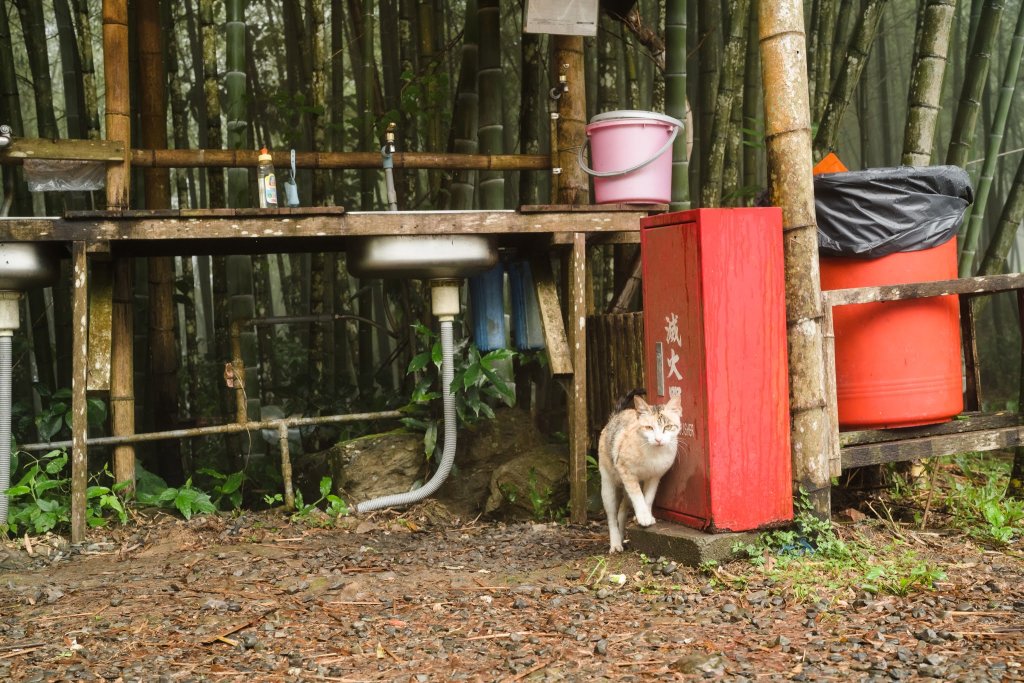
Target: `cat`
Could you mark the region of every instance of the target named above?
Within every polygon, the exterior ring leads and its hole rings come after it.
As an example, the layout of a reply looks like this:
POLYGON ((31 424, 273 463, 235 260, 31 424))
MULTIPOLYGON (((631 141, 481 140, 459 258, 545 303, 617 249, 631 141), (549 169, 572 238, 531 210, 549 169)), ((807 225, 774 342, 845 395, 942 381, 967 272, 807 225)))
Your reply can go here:
POLYGON ((627 498, 632 504, 637 523, 644 528, 655 523, 651 508, 659 482, 675 461, 682 414, 680 396, 675 394, 666 404, 651 405, 640 396, 646 392, 641 389, 632 391, 622 399, 600 435, 598 449, 602 499, 608 522, 610 546, 610 553, 623 552, 623 533, 627 515, 627 498))

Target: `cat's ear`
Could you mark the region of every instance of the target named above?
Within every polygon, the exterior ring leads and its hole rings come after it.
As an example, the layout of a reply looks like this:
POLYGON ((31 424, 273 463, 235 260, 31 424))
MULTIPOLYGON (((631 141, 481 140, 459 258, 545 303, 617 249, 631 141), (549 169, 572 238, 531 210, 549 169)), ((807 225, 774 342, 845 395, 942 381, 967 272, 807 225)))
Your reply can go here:
POLYGON ((682 411, 681 404, 681 396, 679 393, 675 393, 666 404, 666 408, 680 413, 680 415, 682 411))
POLYGON ((649 412, 650 408, 649 404, 639 395, 634 395, 633 399, 635 409, 639 412, 649 412))

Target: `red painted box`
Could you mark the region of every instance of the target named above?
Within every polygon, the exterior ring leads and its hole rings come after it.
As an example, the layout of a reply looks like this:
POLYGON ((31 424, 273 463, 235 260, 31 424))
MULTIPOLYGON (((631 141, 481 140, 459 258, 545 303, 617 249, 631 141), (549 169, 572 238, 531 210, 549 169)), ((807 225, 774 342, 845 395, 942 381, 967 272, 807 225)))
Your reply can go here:
POLYGON ((746 208, 738 209, 702 209, 651 216, 641 221, 646 368, 648 400, 659 403, 681 391, 683 418, 676 464, 662 480, 654 504, 654 516, 712 532, 752 530, 792 519, 792 497, 784 279, 781 210, 777 208, 746 208))

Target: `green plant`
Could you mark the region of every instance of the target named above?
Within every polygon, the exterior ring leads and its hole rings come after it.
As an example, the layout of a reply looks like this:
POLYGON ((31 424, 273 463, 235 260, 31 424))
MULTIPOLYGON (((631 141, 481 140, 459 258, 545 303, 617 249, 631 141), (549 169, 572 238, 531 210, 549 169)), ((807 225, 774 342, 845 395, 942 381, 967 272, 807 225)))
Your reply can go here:
POLYGON ((231 505, 231 509, 236 510, 240 508, 242 503, 242 486, 245 480, 245 471, 240 471, 226 475, 210 468, 199 468, 198 473, 206 476, 215 482, 213 489, 213 503, 219 510, 223 503, 226 499, 231 505))
MULTIPOLYGON (((8 520, 0 520, 0 527, 5 527, 16 533, 30 532, 38 535, 65 527, 70 522, 70 477, 68 471, 68 456, 64 450, 53 450, 38 458, 30 458, 31 462, 25 467, 16 483, 6 491, 9 499, 8 520)), ((112 486, 95 483, 87 487, 86 496, 86 522, 91 528, 107 525, 111 513, 123 524, 128 520, 122 494, 128 483, 123 482, 112 486)), ((102 478, 112 480, 110 471, 106 469, 92 478, 95 482, 102 478)), ((16 472, 21 454, 12 459, 12 465, 16 472)))
POLYGON ((945 496, 945 508, 952 516, 954 524, 981 541, 1000 546, 1008 544, 1021 533, 1024 519, 1024 501, 1006 496, 1006 483, 1009 478, 1010 462, 1005 458, 991 457, 987 454, 969 453, 952 457, 952 462, 962 475, 955 480, 945 496))
MULTIPOLYGON (((453 353, 454 375, 449 389, 454 397, 457 415, 461 424, 471 424, 482 419, 493 419, 495 415, 491 403, 501 403, 510 406, 515 405, 515 393, 513 388, 497 371, 496 364, 511 359, 516 353, 506 349, 493 350, 482 356, 477 348, 466 340, 460 340, 456 345, 453 353)), ((442 396, 435 388, 439 383, 442 358, 439 336, 423 324, 416 324, 416 333, 429 349, 414 356, 406 372, 418 377, 410 401, 414 405, 426 405, 442 396)), ((428 460, 434 455, 437 443, 438 423, 436 419, 411 416, 403 419, 403 424, 410 428, 424 431, 424 446, 428 460)))
MULTIPOLYGON (((295 509, 291 516, 292 521, 300 521, 308 523, 316 522, 320 525, 333 523, 338 517, 349 515, 349 508, 343 499, 332 493, 333 483, 330 477, 324 476, 319 483, 320 496, 316 501, 307 504, 301 491, 295 491, 295 509), (322 504, 326 504, 323 510, 318 507, 322 504)), ((284 499, 282 493, 276 493, 271 495, 264 495, 264 502, 270 506, 282 504, 284 499)))
MULTIPOLYGON (((69 436, 72 422, 71 401, 71 388, 62 388, 53 392, 44 384, 38 382, 33 385, 43 404, 43 409, 35 420, 39 438, 45 442, 49 442, 62 433, 69 436)), ((94 398, 87 398, 87 419, 89 426, 95 430, 102 426, 106 419, 107 411, 106 405, 102 400, 94 398)))
MULTIPOLYGON (((946 576, 939 567, 921 559, 899 538, 882 547, 865 539, 862 534, 855 532, 846 540, 840 538, 830 521, 815 516, 803 491, 796 502, 794 522, 791 528, 762 533, 754 543, 734 545, 733 551, 746 556, 754 569, 765 574, 777 584, 790 588, 798 599, 818 599, 823 591, 860 590, 904 596, 918 590, 929 590, 946 576)), ((722 570, 717 567, 711 569, 715 577, 721 579, 722 570)), ((730 575, 730 579, 743 578, 730 575)))
POLYGON ((180 487, 169 487, 156 494, 141 490, 137 490, 137 499, 144 504, 177 509, 186 520, 191 518, 195 514, 209 514, 217 511, 217 507, 211 499, 209 494, 193 486, 191 477, 180 487))

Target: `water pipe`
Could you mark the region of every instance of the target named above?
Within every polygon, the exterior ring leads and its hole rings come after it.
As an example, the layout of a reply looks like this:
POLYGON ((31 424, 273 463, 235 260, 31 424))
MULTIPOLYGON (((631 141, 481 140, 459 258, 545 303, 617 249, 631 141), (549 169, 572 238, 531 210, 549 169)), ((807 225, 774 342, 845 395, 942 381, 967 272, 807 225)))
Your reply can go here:
POLYGON ((6 491, 10 488, 11 462, 11 403, 12 385, 11 381, 12 361, 12 338, 14 330, 19 327, 19 306, 20 292, 5 290, 0 292, 0 526, 7 525, 9 500, 6 491))
POLYGON ((408 492, 379 497, 357 504, 352 510, 357 514, 385 508, 407 506, 427 498, 438 490, 450 474, 454 461, 457 439, 457 420, 454 397, 449 389, 454 377, 453 359, 454 347, 453 321, 460 309, 458 280, 435 280, 430 282, 432 299, 432 312, 440 320, 440 328, 442 359, 441 368, 441 384, 444 419, 444 441, 440 463, 433 475, 422 487, 408 492))

